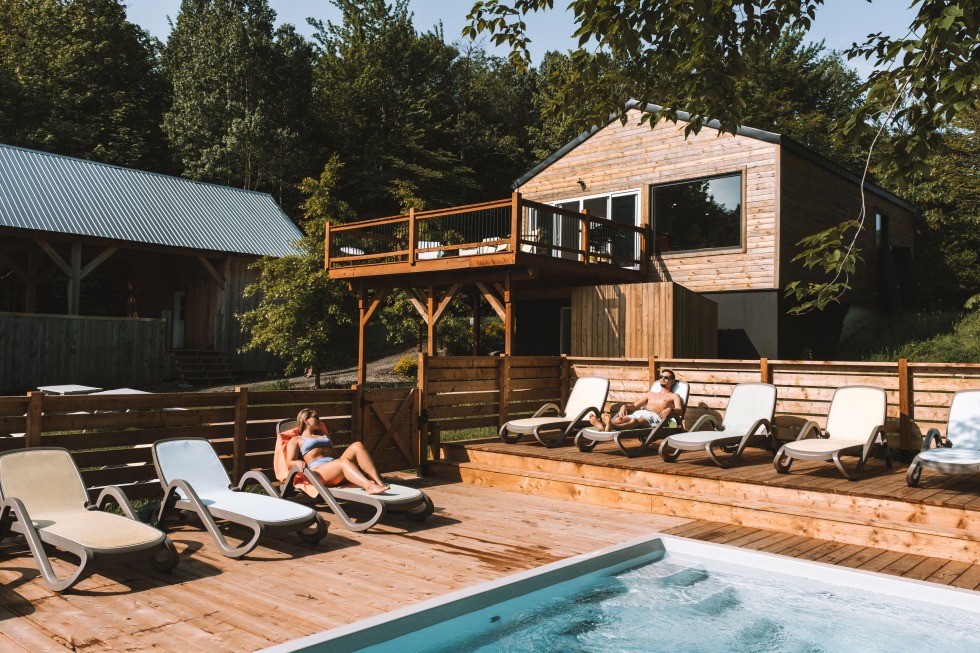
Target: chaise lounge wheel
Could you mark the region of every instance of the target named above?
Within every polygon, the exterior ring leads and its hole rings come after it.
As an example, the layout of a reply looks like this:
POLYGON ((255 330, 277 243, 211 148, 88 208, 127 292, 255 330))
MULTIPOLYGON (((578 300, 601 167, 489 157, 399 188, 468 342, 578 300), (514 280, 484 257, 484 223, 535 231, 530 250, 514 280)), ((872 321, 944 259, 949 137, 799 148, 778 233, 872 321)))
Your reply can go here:
POLYGON ((413 521, 424 522, 434 511, 434 505, 430 497, 425 494, 422 505, 411 510, 405 512, 407 518, 413 521))

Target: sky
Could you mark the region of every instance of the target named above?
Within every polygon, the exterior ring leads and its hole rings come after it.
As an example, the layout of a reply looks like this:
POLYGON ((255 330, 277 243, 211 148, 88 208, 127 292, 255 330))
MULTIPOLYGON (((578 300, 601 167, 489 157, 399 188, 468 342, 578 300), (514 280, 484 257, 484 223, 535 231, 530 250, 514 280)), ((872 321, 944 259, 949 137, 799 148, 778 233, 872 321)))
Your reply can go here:
MULTIPOLYGON (((863 42, 868 34, 880 32, 893 36, 904 36, 915 12, 907 7, 913 0, 826 0, 824 6, 819 9, 809 36, 812 41, 824 40, 827 49, 844 50, 856 42, 863 42)), ((535 63, 549 50, 567 50, 576 47, 576 40, 571 38, 574 28, 572 14, 560 9, 567 4, 564 0, 555 0, 556 9, 543 14, 532 14, 527 19, 531 56, 535 63)), ((441 20, 447 42, 462 41, 461 31, 466 23, 465 17, 473 3, 469 0, 410 0, 410 9, 414 14, 413 24, 418 31, 427 31, 441 20)), ((300 33, 310 37, 312 30, 305 20, 309 16, 327 21, 340 22, 340 11, 328 0, 269 0, 269 4, 277 13, 277 23, 292 23, 300 33)), ((139 25, 164 42, 170 31, 168 17, 175 22, 181 0, 130 0, 126 2, 129 20, 139 25)), ((849 64, 866 78, 872 67, 862 59, 852 60, 849 64)), ((483 45, 494 54, 506 55, 506 50, 497 50, 486 40, 483 45)))

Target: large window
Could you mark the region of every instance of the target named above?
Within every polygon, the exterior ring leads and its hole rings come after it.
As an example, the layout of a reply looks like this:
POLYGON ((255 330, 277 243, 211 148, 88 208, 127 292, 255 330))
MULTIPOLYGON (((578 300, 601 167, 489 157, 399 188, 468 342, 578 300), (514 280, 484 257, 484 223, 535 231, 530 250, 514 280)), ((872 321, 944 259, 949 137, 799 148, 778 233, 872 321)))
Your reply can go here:
MULTIPOLYGON (((559 207, 577 212, 588 210, 591 215, 611 220, 624 225, 637 226, 639 213, 638 206, 639 193, 635 190, 620 193, 568 200, 557 203, 559 207)), ((597 229, 595 233, 590 233, 590 240, 593 248, 623 259, 634 260, 638 258, 639 239, 632 233, 612 232, 607 229, 597 229)), ((557 244, 576 247, 580 237, 578 221, 564 219, 558 234, 557 244)))
POLYGON ((651 189, 651 202, 656 248, 658 252, 685 251, 721 248, 742 247, 742 174, 732 175, 692 180, 656 186, 651 189))

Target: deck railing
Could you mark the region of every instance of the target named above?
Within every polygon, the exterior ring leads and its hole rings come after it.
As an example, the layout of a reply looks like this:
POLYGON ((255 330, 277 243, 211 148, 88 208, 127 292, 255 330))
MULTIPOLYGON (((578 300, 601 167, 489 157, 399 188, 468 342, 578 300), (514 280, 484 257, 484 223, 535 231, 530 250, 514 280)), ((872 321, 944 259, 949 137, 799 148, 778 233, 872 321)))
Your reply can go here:
POLYGON ((512 197, 504 200, 451 208, 417 212, 341 225, 326 227, 325 266, 327 270, 368 265, 399 263, 411 265, 450 257, 483 256, 509 252, 554 257, 590 264, 596 263, 638 268, 645 259, 647 249, 646 228, 528 200, 515 193, 512 197))

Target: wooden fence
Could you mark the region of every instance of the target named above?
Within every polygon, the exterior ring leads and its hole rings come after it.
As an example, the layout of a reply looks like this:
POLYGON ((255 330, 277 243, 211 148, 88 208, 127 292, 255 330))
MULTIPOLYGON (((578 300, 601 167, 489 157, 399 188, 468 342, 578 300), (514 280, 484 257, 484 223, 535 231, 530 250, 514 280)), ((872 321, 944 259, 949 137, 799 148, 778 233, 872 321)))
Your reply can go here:
POLYGON ((132 498, 160 497, 160 490, 152 463, 151 444, 157 440, 176 437, 202 437, 211 440, 235 481, 247 470, 260 469, 272 477, 272 461, 276 438, 275 427, 278 420, 294 418, 299 410, 307 405, 316 409, 338 445, 358 438, 371 451, 382 472, 420 467, 422 452, 419 442, 418 393, 416 388, 282 391, 253 392, 240 388, 233 392, 51 396, 34 391, 25 396, 0 397, 0 451, 43 446, 63 447, 71 451, 89 488, 122 484, 132 498))
POLYGON ((835 388, 846 385, 874 385, 886 390, 888 398, 888 428, 891 445, 904 451, 918 449, 921 436, 934 426, 944 433, 952 395, 959 390, 980 387, 980 364, 910 363, 904 360, 892 363, 830 362, 755 360, 721 360, 554 357, 468 357, 432 358, 421 355, 419 384, 423 411, 443 432, 484 427, 498 427, 509 419, 528 415, 545 402, 562 403, 575 379, 584 376, 603 376, 611 381, 608 404, 634 400, 654 383, 660 369, 671 368, 679 378, 692 384, 686 420, 688 424, 704 413, 723 414, 733 387, 739 383, 765 381, 778 386, 777 413, 779 436, 788 439, 804 420, 812 419, 823 425, 835 388))
POLYGON ((46 385, 81 383, 105 387, 144 386, 161 382, 169 376, 171 364, 167 348, 166 320, 159 319, 116 318, 58 315, 0 313, 0 390, 15 391, 46 385))

